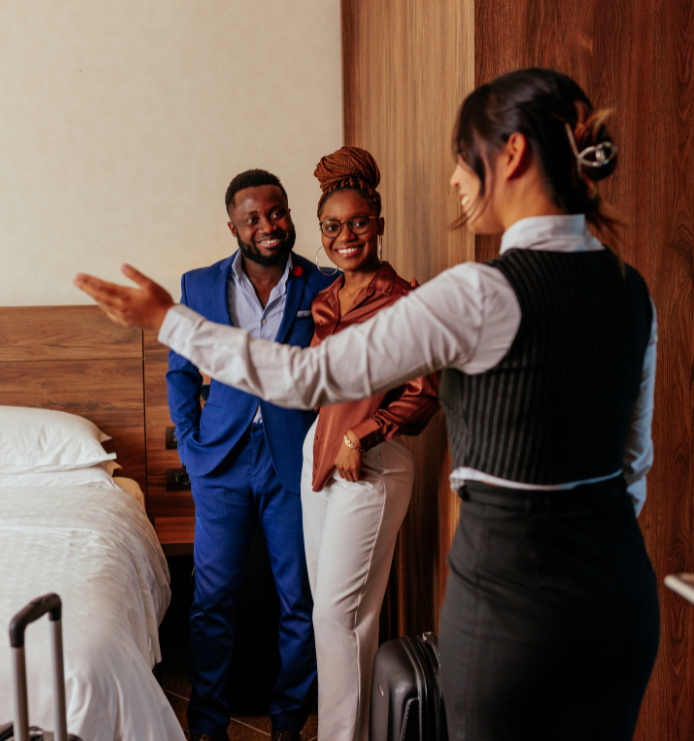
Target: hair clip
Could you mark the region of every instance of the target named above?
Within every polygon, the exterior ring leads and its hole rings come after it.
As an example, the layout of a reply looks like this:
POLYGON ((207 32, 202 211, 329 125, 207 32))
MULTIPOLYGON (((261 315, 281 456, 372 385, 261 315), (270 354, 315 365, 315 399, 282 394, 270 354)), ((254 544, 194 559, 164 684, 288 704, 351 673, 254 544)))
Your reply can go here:
POLYGON ((565 126, 571 146, 577 162, 578 171, 580 172, 582 166, 594 168, 600 168, 605 166, 611 162, 617 156, 618 150, 617 146, 611 141, 605 141, 593 146, 588 147, 579 152, 577 146, 573 132, 569 124, 565 122, 565 126))

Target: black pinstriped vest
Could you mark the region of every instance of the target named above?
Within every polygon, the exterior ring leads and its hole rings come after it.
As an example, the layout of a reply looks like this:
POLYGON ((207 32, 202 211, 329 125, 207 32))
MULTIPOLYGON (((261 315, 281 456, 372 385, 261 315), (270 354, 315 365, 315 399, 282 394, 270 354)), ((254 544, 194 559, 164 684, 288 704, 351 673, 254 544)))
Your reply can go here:
POLYGON ((650 335, 652 312, 647 286, 637 271, 627 265, 624 270, 611 250, 570 253, 513 249, 488 264, 503 272, 517 296, 522 314, 518 333, 507 355, 492 370, 473 376, 450 368, 442 373, 439 396, 446 415, 453 468, 465 466, 503 479, 532 484, 556 484, 601 477, 622 468, 624 447, 633 405, 638 395, 645 350, 650 335))

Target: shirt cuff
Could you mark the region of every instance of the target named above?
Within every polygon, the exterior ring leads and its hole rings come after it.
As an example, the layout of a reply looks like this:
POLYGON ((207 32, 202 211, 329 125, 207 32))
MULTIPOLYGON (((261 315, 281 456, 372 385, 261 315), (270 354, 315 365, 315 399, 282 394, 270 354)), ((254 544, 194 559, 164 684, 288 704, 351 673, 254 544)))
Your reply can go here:
POLYGON ((364 451, 369 450, 384 441, 385 437, 378 422, 371 418, 351 428, 352 432, 356 435, 359 440, 360 445, 364 451))
POLYGON ((186 318, 199 318, 196 312, 180 304, 176 304, 169 309, 160 328, 158 339, 160 343, 170 347, 172 343, 175 332, 185 322, 186 318), (193 315, 188 317, 185 315, 193 315))
POLYGON ((627 486, 627 491, 632 501, 637 518, 643 508, 646 498, 646 479, 644 475, 627 486))

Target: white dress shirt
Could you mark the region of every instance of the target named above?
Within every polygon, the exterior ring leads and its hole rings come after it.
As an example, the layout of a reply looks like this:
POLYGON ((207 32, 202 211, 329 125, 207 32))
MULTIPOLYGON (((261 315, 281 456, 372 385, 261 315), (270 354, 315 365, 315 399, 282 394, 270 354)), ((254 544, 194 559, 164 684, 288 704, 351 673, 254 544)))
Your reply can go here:
MULTIPOLYGON (((263 307, 251 282, 243 268, 242 254, 240 250, 233 260, 227 284, 227 301, 229 314, 232 324, 236 327, 248 331, 251 337, 269 340, 274 340, 279 330, 286 304, 287 280, 292 268, 292 259, 289 255, 284 273, 277 285, 272 289, 267 304, 263 307)), ((259 403, 252 422, 257 424, 263 422, 259 403)))
MULTIPOLYGON (((159 335, 160 341, 188 359, 212 377, 281 406, 304 409, 363 398, 394 388, 413 378, 451 367, 469 374, 479 374, 493 368, 508 353, 520 325, 521 313, 515 293, 501 271, 486 264, 462 263, 446 271, 365 322, 329 338, 315 348, 304 349, 253 339, 244 331, 211 323, 186 307, 174 306, 167 314, 159 335)), ((645 476, 654 460, 651 433, 656 358, 657 324, 654 308, 651 332, 644 359, 639 397, 633 408, 622 469, 612 475, 624 474, 637 511, 641 510, 646 494, 645 476)), ((530 217, 514 223, 503 235, 501 253, 513 248, 569 252, 605 249, 602 244, 589 234, 583 215, 530 217)), ((555 486, 537 487, 497 478, 472 469, 458 468, 451 475, 451 484, 456 489, 466 480, 477 480, 518 489, 530 488, 567 489, 589 482, 577 481, 555 486)))

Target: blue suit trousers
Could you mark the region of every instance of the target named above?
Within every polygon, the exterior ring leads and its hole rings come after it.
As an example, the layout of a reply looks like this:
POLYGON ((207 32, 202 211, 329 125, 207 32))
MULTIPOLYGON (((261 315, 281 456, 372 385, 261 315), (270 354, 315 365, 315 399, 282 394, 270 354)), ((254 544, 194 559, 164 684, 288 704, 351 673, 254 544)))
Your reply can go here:
POLYGON ((312 621, 312 605, 305 558, 300 493, 285 490, 273 467, 262 424, 252 424, 242 440, 223 464, 212 473, 201 477, 190 476, 196 508, 194 557, 195 567, 195 587, 190 619, 191 695, 188 711, 189 726, 192 732, 225 735, 229 720, 226 688, 233 645, 235 608, 255 526, 259 520, 264 535, 280 604, 279 645, 281 664, 280 674, 271 696, 270 713, 273 726, 301 730, 310 709, 309 704, 315 695, 316 663, 312 621))

